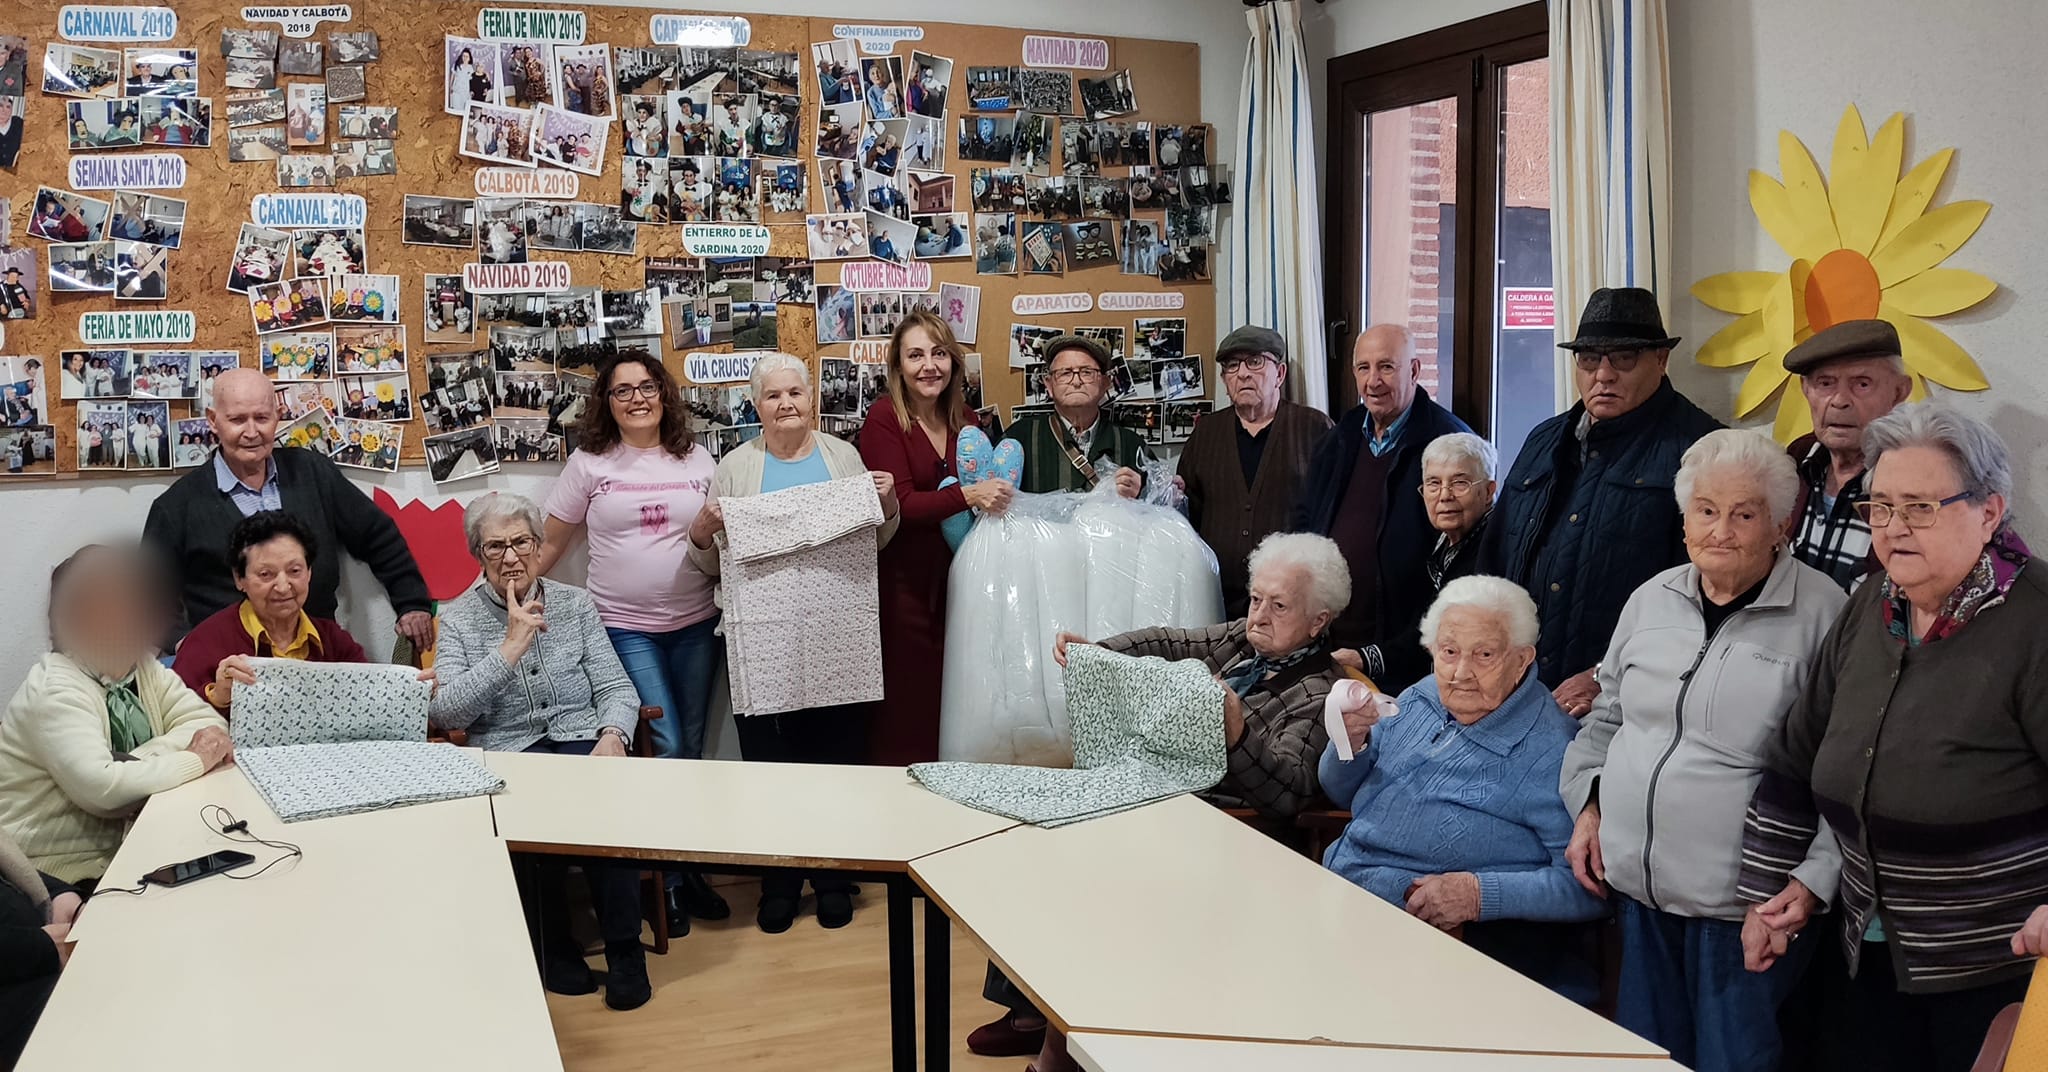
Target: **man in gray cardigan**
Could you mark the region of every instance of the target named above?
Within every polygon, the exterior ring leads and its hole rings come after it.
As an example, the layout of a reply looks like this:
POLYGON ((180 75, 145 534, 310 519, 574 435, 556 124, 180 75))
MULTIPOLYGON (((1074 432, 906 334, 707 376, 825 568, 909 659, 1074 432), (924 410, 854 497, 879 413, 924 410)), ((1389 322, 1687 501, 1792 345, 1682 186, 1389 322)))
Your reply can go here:
MULTIPOLYGON (((429 712, 434 728, 468 730, 470 744, 491 750, 622 757, 638 719, 639 697, 619 661, 588 594, 580 588, 539 578, 535 562, 543 524, 541 508, 522 496, 500 493, 478 499, 467 509, 465 526, 469 549, 482 565, 483 582, 449 604, 443 611, 436 660, 438 687, 429 712)), ((606 1004, 621 1011, 641 1006, 652 996, 641 948, 637 866, 584 866, 608 961, 606 1004)), ((549 857, 515 858, 545 986, 558 994, 586 994, 595 991, 595 981, 569 933, 565 890, 566 866, 549 857)))

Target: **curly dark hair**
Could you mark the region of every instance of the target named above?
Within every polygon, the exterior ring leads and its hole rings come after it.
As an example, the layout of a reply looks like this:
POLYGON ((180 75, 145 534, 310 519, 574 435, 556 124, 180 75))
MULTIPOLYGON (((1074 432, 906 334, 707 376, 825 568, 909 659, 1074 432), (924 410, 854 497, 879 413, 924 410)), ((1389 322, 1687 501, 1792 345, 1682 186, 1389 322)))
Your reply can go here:
POLYGON ((621 432, 612 411, 609 394, 617 369, 626 364, 639 364, 659 386, 661 407, 660 440, 662 447, 675 458, 686 458, 695 447, 689 413, 683 402, 679 385, 660 360, 643 351, 636 350, 618 354, 604 360, 597 373, 590 403, 577 423, 578 449, 598 456, 607 453, 621 443, 621 432))
POLYGON ((231 532, 228 554, 236 576, 241 577, 247 572, 248 551, 281 536, 289 536, 298 542, 303 550, 308 568, 315 562, 318 552, 317 543, 310 530, 296 517, 281 510, 269 510, 252 514, 240 521, 231 532))

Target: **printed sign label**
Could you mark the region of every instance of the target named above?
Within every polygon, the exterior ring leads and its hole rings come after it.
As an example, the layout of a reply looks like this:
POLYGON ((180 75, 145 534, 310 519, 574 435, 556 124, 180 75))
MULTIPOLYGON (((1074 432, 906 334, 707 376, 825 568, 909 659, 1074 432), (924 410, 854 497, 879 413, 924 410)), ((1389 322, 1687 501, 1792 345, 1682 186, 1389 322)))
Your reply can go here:
POLYGON ((1092 70, 1107 70, 1109 66, 1109 46, 1107 40, 1083 38, 1026 35, 1023 45, 1023 64, 1028 67, 1059 67, 1092 70))
POLYGON ((474 294, 490 294, 532 292, 559 292, 568 290, 572 283, 569 263, 557 261, 512 264, 466 263, 464 269, 465 289, 474 294))
POLYGON ((59 34, 68 41, 170 41, 177 35, 178 21, 176 12, 166 7, 99 5, 67 5, 60 10, 59 34))
POLYGON ((878 261, 865 261, 845 264, 842 268, 840 283, 843 288, 858 291, 892 290, 901 291, 926 291, 932 288, 932 272, 930 263, 917 262, 907 265, 878 261))
POLYGON ((359 194, 266 193, 257 195, 252 200, 251 221, 260 226, 275 229, 321 228, 353 228, 365 226, 367 218, 366 202, 359 194))
POLYGON ((765 256, 769 249, 771 233, 766 226, 745 224, 690 223, 684 225, 682 238, 686 251, 693 256, 765 256))
POLYGON ((573 200, 578 196, 580 185, 577 173, 555 169, 527 169, 504 167, 483 167, 475 173, 475 192, 481 197, 515 197, 540 199, 573 200))
POLYGON ((1105 311, 1129 311, 1176 310, 1185 307, 1185 296, 1179 292, 1104 292, 1098 299, 1098 307, 1105 311))
POLYGON ((685 360, 685 375, 695 384, 721 384, 747 381, 756 362, 770 353, 766 351, 727 352, 694 351, 687 354, 685 360))
POLYGON ((242 19, 251 22, 279 22, 282 35, 294 38, 309 38, 323 21, 347 22, 352 20, 352 9, 350 5, 338 5, 283 7, 246 7, 242 9, 242 19))
POLYGON ((554 9, 493 8, 483 8, 478 13, 478 38, 489 41, 529 41, 576 45, 584 43, 587 26, 587 16, 584 12, 554 9))
POLYGON ((106 190, 175 189, 185 186, 187 172, 185 158, 174 154, 125 155, 112 154, 73 155, 69 161, 69 182, 74 190, 106 190))
POLYGON ((1013 297, 1012 308, 1014 314, 1068 313, 1081 313, 1093 310, 1095 305, 1092 295, 1082 292, 1058 294, 1019 294, 1013 297))
POLYGON ((708 16, 657 14, 650 17, 650 31, 653 44, 714 48, 747 46, 751 39, 751 24, 746 18, 737 16, 708 16))
POLYGON ((171 311, 149 310, 130 312, 89 312, 80 315, 79 340, 88 344, 152 344, 191 343, 196 336, 196 315, 190 311, 171 311))
POLYGON ((892 53, 899 41, 920 41, 925 37, 924 27, 909 25, 843 24, 834 24, 833 34, 836 39, 852 39, 859 42, 862 52, 871 55, 887 55, 892 53))

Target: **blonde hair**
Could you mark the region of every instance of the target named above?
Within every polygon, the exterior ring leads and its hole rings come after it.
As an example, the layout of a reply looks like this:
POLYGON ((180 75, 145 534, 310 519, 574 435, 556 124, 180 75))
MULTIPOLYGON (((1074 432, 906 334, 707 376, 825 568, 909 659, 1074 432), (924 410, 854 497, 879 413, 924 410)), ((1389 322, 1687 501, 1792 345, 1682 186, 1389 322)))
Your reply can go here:
POLYGON ((951 375, 937 402, 940 416, 945 420, 949 435, 959 432, 965 424, 965 358, 950 327, 942 317, 926 309, 918 309, 906 315, 891 337, 887 377, 887 390, 900 426, 907 430, 913 423, 908 387, 901 369, 905 335, 914 328, 921 328, 931 335, 937 347, 944 350, 950 359, 951 375))

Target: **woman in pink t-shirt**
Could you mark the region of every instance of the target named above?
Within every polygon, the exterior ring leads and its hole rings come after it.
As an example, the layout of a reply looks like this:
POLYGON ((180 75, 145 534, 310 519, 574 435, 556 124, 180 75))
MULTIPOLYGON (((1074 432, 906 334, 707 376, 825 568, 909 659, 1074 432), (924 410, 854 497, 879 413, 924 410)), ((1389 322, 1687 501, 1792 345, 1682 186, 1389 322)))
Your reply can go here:
MULTIPOLYGON (((636 353, 609 359, 598 372, 591 402, 577 426, 578 445, 546 500, 547 521, 537 566, 546 575, 580 535, 589 537, 588 590, 641 703, 661 706, 665 717, 651 725, 657 756, 694 759, 702 757, 710 695, 725 648, 715 633, 720 619, 713 600, 715 581, 687 561, 689 525, 706 503, 717 466, 706 450, 695 444, 678 385, 658 361, 636 353)), ((670 875, 668 901, 671 934, 688 933, 689 918, 724 919, 730 906, 694 872, 670 875)))

